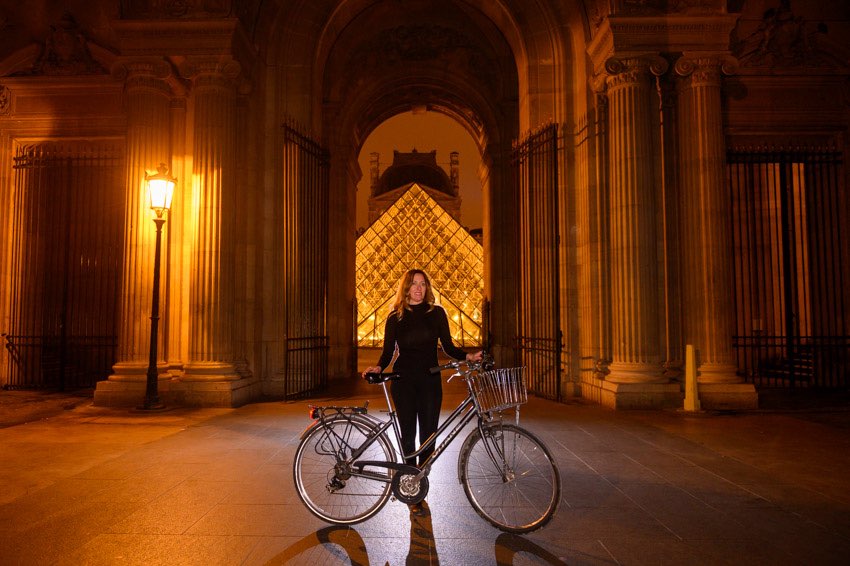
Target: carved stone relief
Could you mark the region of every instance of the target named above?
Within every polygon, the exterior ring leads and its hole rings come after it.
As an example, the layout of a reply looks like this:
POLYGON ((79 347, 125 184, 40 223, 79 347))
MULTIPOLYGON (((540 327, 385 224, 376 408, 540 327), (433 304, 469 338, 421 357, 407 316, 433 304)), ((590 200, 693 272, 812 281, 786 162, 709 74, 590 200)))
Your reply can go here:
POLYGON ((234 9, 232 0, 123 0, 121 8, 122 16, 132 18, 155 18, 165 16, 177 18, 189 16, 204 15, 224 15, 231 13, 234 9))
POLYGON ((420 25, 416 26, 401 26, 386 30, 353 54, 348 68, 355 69, 359 67, 378 68, 408 63, 431 62, 439 62, 449 68, 463 71, 482 80, 486 85, 493 86, 498 82, 491 65, 487 64, 487 59, 467 36, 456 30, 436 25, 420 25))
POLYGON ((94 59, 89 50, 88 41, 76 21, 71 14, 65 13, 57 23, 50 26, 50 30, 45 40, 40 54, 30 70, 17 74, 24 75, 46 75, 65 76, 103 74, 107 74, 107 70, 94 59))
POLYGON ((725 2, 718 0, 621 0, 615 12, 619 15, 654 15, 666 13, 672 14, 693 13, 720 13, 723 11, 725 2))
POLYGON ((11 104, 11 93, 9 89, 4 85, 0 85, 0 115, 5 115, 9 113, 11 104))
POLYGON ((819 43, 828 31, 825 24, 813 24, 805 21, 802 17, 795 15, 791 8, 790 0, 781 0, 779 6, 765 11, 762 20, 754 31, 747 33, 741 29, 741 23, 733 30, 731 48, 733 53, 745 67, 813 67, 834 66, 834 60, 820 48, 819 43))

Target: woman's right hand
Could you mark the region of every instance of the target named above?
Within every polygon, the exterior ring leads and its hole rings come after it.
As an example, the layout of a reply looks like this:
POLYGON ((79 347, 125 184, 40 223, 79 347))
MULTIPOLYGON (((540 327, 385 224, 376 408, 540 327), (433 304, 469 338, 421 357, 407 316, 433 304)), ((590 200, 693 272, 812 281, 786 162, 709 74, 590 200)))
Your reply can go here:
POLYGON ((381 367, 377 366, 370 366, 365 369, 362 374, 362 376, 365 380, 366 374, 371 373, 381 373, 382 369, 381 367))

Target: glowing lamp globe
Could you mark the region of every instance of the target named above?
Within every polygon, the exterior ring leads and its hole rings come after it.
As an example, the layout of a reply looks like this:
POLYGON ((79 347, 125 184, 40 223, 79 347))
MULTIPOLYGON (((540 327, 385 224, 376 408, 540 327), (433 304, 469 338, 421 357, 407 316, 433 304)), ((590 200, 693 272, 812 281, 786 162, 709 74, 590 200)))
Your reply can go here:
POLYGON ((157 217, 162 217, 163 212, 170 209, 176 180, 168 174, 168 167, 162 162, 158 168, 158 173, 151 175, 146 175, 146 181, 148 185, 150 200, 150 208, 155 211, 157 217))

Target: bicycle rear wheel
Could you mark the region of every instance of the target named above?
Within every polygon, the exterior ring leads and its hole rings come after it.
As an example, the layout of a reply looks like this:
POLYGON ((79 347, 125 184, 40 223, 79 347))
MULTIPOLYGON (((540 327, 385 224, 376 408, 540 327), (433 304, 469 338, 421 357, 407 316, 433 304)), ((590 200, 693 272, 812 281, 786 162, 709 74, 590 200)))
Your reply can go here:
MULTIPOLYGON (((345 464, 353 450, 361 446, 374 426, 364 419, 356 417, 332 419, 323 426, 316 426, 308 432, 299 445, 295 454, 293 471, 296 490, 301 500, 310 511, 321 519, 334 524, 353 524, 366 520, 378 512, 388 502, 391 486, 391 471, 385 468, 364 471, 369 477, 351 474, 353 470, 345 464)), ((386 436, 382 434, 366 449, 359 459, 364 460, 394 462, 394 451, 386 436)))
POLYGON ((500 530, 513 533, 525 533, 533 531, 547 524, 555 513, 560 497, 560 479, 558 470, 550 453, 543 443, 527 430, 511 424, 494 423, 483 425, 483 437, 479 429, 474 430, 465 441, 459 456, 460 479, 467 497, 478 514, 500 530))

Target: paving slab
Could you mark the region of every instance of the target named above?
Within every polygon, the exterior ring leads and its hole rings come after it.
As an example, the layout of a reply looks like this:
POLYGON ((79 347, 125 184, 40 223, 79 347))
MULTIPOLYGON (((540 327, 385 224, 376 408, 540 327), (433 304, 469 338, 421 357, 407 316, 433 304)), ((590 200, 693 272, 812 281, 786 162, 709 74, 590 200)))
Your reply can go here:
MULTIPOLYGON (((458 443, 452 445, 432 471, 428 518, 411 517, 405 505, 393 500, 373 519, 350 527, 329 525, 308 513, 296 496, 292 479, 292 458, 301 432, 307 425, 307 403, 370 402, 370 411, 381 417, 384 403, 377 391, 360 388, 307 401, 254 403, 235 409, 174 409, 152 414, 98 407, 78 401, 29 422, 9 422, 0 431, 0 479, 5 487, 0 496, 0 564, 82 564, 257 565, 264 564, 483 564, 847 564, 850 560, 850 411, 843 409, 684 414, 676 411, 617 411, 577 401, 562 404, 534 398, 521 411, 521 423, 548 444, 559 465, 563 487, 559 511, 549 525, 529 535, 504 534, 483 521, 469 505, 456 477, 458 443)), ((460 400, 461 389, 447 385, 444 408, 460 400)))

